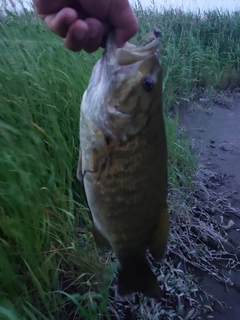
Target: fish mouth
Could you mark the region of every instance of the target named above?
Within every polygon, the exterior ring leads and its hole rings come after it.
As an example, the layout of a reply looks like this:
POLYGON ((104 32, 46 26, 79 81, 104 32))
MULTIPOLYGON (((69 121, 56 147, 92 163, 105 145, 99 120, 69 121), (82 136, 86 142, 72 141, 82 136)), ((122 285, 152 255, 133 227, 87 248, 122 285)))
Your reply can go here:
POLYGON ((115 37, 115 32, 113 31, 109 34, 105 51, 105 57, 108 62, 113 65, 115 60, 119 66, 130 65, 134 63, 145 59, 148 57, 157 53, 159 45, 161 38, 161 31, 154 27, 153 31, 148 34, 136 45, 132 44, 128 42, 122 48, 118 48, 116 44, 115 37))
POLYGON ((141 63, 141 62, 150 57, 157 54, 161 38, 161 31, 154 27, 153 31, 148 34, 136 45, 127 42, 122 48, 118 48, 116 44, 116 40, 115 31, 113 30, 109 33, 104 52, 101 58, 98 62, 96 68, 95 76, 93 80, 95 84, 100 84, 105 79, 112 79, 116 71, 122 70, 123 73, 126 67, 134 70, 137 69, 137 62, 141 63))

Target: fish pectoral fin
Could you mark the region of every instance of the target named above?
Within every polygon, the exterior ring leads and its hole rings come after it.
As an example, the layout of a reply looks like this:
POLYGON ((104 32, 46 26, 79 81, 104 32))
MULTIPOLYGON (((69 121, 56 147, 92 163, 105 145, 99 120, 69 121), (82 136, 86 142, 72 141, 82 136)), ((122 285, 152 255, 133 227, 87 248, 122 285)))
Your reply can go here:
POLYGON ((110 152, 108 144, 109 140, 104 133, 95 126, 93 122, 88 119, 88 116, 82 113, 81 115, 80 126, 82 133, 80 136, 80 145, 82 152, 82 164, 79 159, 79 176, 84 176, 88 172, 96 174, 99 178, 103 172, 107 171, 108 167, 110 152), (80 164, 82 169, 82 174, 80 168, 80 164))
POLYGON ((82 182, 83 180, 82 164, 82 153, 80 149, 79 151, 78 165, 77 170, 77 176, 78 180, 82 182))
POLYGON ((142 293, 147 296, 151 298, 160 299, 162 295, 161 289, 160 288, 156 277, 152 271, 145 256, 134 256, 130 257, 126 257, 124 260, 120 259, 120 267, 118 277, 118 293, 122 296, 133 293, 138 292, 142 293))
POLYGON ((111 249, 111 246, 109 242, 101 233, 97 228, 95 224, 94 223, 93 221, 92 228, 92 233, 95 241, 97 245, 98 246, 104 248, 111 249))
POLYGON ((119 141, 110 141, 106 136, 105 139, 105 143, 104 147, 101 148, 101 150, 95 150, 94 157, 94 166, 95 170, 97 173, 97 180, 104 179, 106 179, 108 172, 110 162, 110 158, 112 153, 113 152, 115 147, 119 145, 119 141))
POLYGON ((101 150, 104 151, 95 156, 95 161, 94 166, 95 170, 97 173, 97 180, 100 180, 102 176, 103 177, 106 177, 108 173, 109 164, 110 156, 110 152, 109 154, 107 147, 106 150, 101 150))
POLYGON ((149 248, 152 255, 155 260, 159 260, 164 256, 168 240, 169 230, 169 219, 168 210, 167 206, 162 209, 162 210, 159 216, 159 219, 157 227, 154 232, 152 236, 152 238, 149 244, 149 248))

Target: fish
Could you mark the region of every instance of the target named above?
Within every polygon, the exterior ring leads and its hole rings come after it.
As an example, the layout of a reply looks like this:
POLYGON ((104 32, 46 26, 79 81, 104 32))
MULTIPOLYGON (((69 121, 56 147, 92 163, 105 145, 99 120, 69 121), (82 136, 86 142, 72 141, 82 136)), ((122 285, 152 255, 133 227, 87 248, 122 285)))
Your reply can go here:
POLYGON ((107 41, 102 57, 98 60, 93 69, 88 86, 83 95, 80 110, 80 142, 77 177, 83 184, 88 205, 90 209, 92 218, 92 233, 96 243, 100 247, 110 248, 115 253, 119 263, 118 274, 118 295, 125 296, 134 293, 141 293, 147 297, 161 299, 162 293, 157 278, 150 266, 147 256, 148 250, 156 261, 160 261, 165 254, 169 235, 169 218, 167 200, 167 191, 168 179, 167 161, 168 153, 163 108, 162 79, 162 70, 159 58, 159 49, 161 34, 160 29, 154 28, 137 45, 127 42, 121 49, 116 46, 114 31, 110 32, 107 41))

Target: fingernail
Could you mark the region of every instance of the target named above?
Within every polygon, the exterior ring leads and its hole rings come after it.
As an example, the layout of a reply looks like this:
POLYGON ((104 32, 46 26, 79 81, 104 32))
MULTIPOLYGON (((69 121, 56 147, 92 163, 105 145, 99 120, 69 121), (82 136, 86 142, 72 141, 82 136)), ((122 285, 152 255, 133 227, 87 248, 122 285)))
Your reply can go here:
POLYGON ((91 26, 89 30, 89 34, 88 32, 89 38, 96 38, 99 33, 99 31, 100 29, 95 26, 91 26))

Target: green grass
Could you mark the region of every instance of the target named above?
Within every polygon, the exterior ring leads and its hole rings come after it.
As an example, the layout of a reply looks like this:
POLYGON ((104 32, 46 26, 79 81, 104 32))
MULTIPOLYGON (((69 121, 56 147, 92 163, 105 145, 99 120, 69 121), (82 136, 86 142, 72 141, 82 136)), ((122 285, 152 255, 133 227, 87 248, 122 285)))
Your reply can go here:
MULTIPOLYGON (((102 268, 89 231, 89 216, 81 196, 82 191, 80 185, 76 180, 76 170, 78 155, 79 110, 80 98, 87 85, 92 67, 98 56, 93 56, 71 53, 62 46, 61 42, 37 21, 29 24, 22 17, 10 16, 1 23, 0 92, 0 143, 1 147, 0 158, 0 233, 1 237, 0 254, 0 293, 2 308, 8 303, 22 315, 31 314, 31 319, 60 319, 71 298, 77 304, 83 304, 90 299, 83 294, 93 291, 94 283, 98 281, 102 268), (68 297, 59 292, 64 287, 71 289, 73 280, 78 287, 77 296, 68 297), (82 223, 87 220, 83 226, 77 224, 80 215, 82 223)), ((84 311, 91 317, 96 307, 88 303, 89 308, 84 311)), ((101 300, 100 295, 94 299, 101 300)))
POLYGON ((228 68, 235 70, 238 75, 232 86, 240 85, 240 78, 239 74, 240 66, 240 39, 238 31, 240 27, 240 11, 232 13, 217 11, 207 11, 203 13, 186 13, 179 9, 166 10, 161 13, 154 11, 154 7, 148 11, 144 11, 138 6, 136 10, 140 23, 140 31, 139 36, 144 33, 154 24, 160 28, 163 34, 162 47, 162 61, 164 73, 164 78, 163 83, 165 90, 165 97, 166 101, 173 101, 177 94, 182 96, 191 94, 194 87, 221 86, 221 78, 227 76, 228 68))
MULTIPOLYGON (((60 39, 49 31, 41 22, 28 12, 18 15, 9 13, 0 19, 0 319, 73 319, 75 314, 78 319, 109 319, 107 302, 109 285, 116 265, 107 262, 109 256, 98 254, 90 232, 90 216, 85 204, 82 189, 76 178, 79 142, 78 140, 80 99, 87 85, 94 64, 101 54, 101 50, 92 55, 71 52, 65 49, 60 39)), ((239 71, 239 39, 240 15, 236 13, 231 16, 227 13, 213 12, 205 13, 203 19, 196 15, 171 10, 153 15, 155 20, 163 32, 162 57, 165 110, 169 110, 172 102, 185 97, 191 97, 194 88, 202 86, 217 86, 225 68, 232 68, 239 71)), ((194 166, 193 158, 184 137, 177 135, 178 117, 170 118, 166 111, 167 133, 168 133, 170 186, 178 193, 191 181, 191 172, 194 166)), ((142 12, 139 8, 136 12, 140 21, 139 37, 149 31, 152 12, 142 12)))

